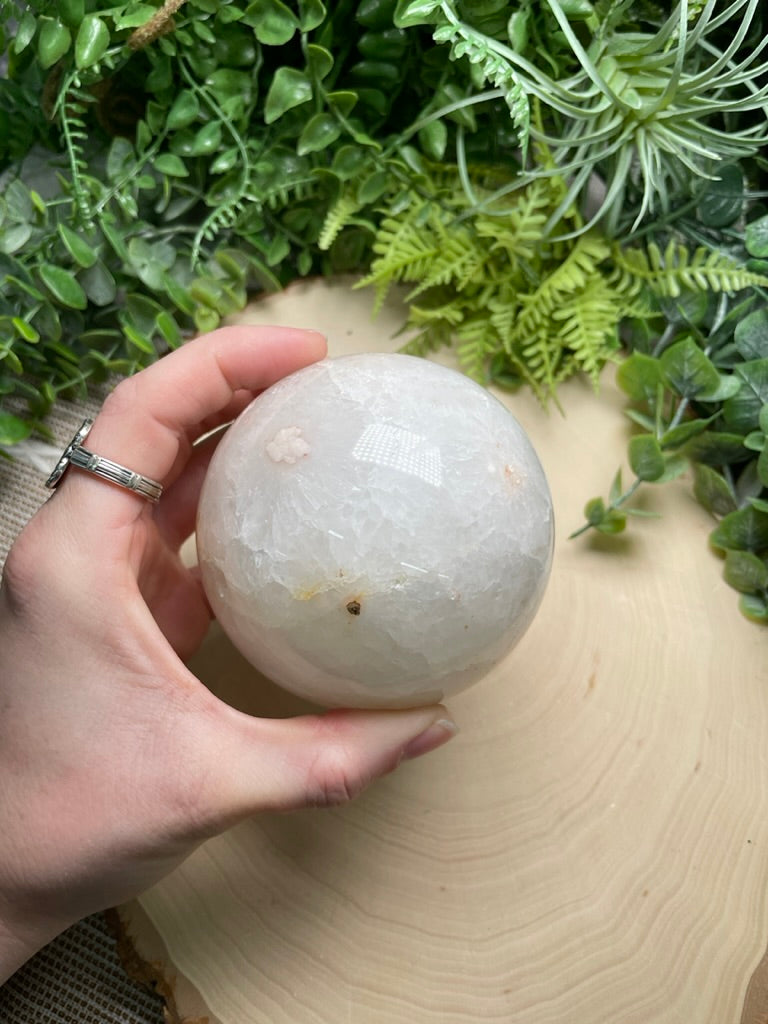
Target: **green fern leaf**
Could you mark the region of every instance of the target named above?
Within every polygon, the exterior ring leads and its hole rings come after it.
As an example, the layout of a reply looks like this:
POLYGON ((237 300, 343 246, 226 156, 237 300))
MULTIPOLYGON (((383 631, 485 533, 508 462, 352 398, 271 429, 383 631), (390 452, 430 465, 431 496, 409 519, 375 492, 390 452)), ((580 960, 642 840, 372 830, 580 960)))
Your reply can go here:
POLYGON ((450 43, 450 58, 455 61, 466 56, 471 63, 480 67, 483 78, 501 91, 512 120, 524 159, 529 145, 531 120, 529 98, 522 78, 516 69, 498 50, 493 39, 461 21, 449 0, 444 0, 440 7, 444 19, 432 36, 438 43, 450 43))
POLYGON ((610 247, 601 237, 590 234, 579 236, 565 260, 548 274, 534 292, 519 296, 523 308, 513 336, 524 343, 527 335, 535 333, 543 321, 569 296, 583 289, 588 279, 594 275, 598 267, 610 254, 610 247))
POLYGON ((663 254, 655 243, 649 243, 646 249, 613 247, 614 272, 610 280, 615 289, 629 297, 635 297, 644 287, 662 298, 677 298, 683 289, 732 293, 750 287, 768 285, 768 278, 750 271, 723 253, 700 246, 691 254, 683 244, 670 240, 663 254))
POLYGON ((494 296, 489 298, 487 303, 490 314, 490 320, 504 347, 509 350, 515 323, 519 314, 519 303, 515 289, 511 284, 507 282, 499 287, 494 296))
POLYGON ((406 296, 409 302, 429 289, 439 286, 451 284, 459 291, 464 290, 472 281, 481 281, 483 277, 482 272, 488 257, 487 250, 477 244, 472 234, 466 229, 453 227, 449 232, 437 215, 433 215, 425 227, 425 238, 427 230, 432 232, 432 244, 436 251, 430 267, 420 283, 406 296))
POLYGON ((515 205, 509 208, 503 216, 478 215, 475 221, 475 229, 480 237, 492 239, 491 252, 503 254, 507 257, 513 270, 518 270, 521 261, 534 262, 542 242, 544 227, 551 211, 558 204, 553 201, 552 187, 549 180, 536 180, 516 195, 515 205))
POLYGON ((409 312, 409 325, 416 326, 423 326, 441 321, 450 327, 454 327, 463 321, 465 314, 461 305, 458 301, 454 300, 435 307, 422 307, 411 305, 409 312))
POLYGON ((341 231, 346 227, 357 212, 362 208, 353 192, 342 194, 339 198, 330 208, 327 213, 318 237, 318 246, 321 251, 329 250, 341 231))
POLYGON ((423 279, 433 271, 433 261, 440 256, 439 242, 429 227, 415 222, 421 208, 411 208, 399 217, 384 217, 372 247, 377 257, 372 261, 370 273, 358 283, 356 287, 374 285, 376 290, 374 309, 379 311, 392 283, 400 281, 413 282, 423 279))
POLYGON ((482 384, 488 384, 488 359, 496 347, 493 343, 493 333, 489 318, 486 314, 481 313, 467 320, 458 327, 456 334, 458 341, 456 350, 459 362, 464 372, 473 379, 482 384))
MULTIPOLYGON (((618 346, 616 309, 617 310, 616 294, 600 274, 595 274, 586 283, 585 287, 564 305, 552 312, 552 319, 560 327, 557 333, 560 344, 567 350, 567 377, 578 371, 586 372, 596 386, 602 367, 618 346)), ((557 375, 558 383, 564 379, 562 366, 557 375)))

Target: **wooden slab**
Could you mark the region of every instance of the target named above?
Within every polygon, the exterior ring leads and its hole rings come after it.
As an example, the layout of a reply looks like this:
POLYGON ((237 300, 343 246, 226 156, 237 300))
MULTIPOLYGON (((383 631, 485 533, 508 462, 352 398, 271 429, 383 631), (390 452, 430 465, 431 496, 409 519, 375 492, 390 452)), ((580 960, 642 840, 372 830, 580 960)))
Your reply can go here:
MULTIPOLYGON (((706 547, 711 520, 692 500, 686 479, 650 492, 645 502, 665 518, 641 521, 619 542, 597 538, 568 541, 587 498, 604 493, 624 456, 628 425, 609 369, 599 399, 580 381, 562 390, 565 415, 543 412, 527 394, 505 398, 534 440, 551 483, 559 533, 551 584, 535 623, 510 657, 475 688, 449 702, 462 731, 445 749, 402 767, 346 808, 255 819, 208 843, 140 902, 171 969, 187 978, 220 1024, 478 1024, 759 1024, 768 1020, 765 972, 754 974, 768 943, 768 633, 739 616, 735 594, 722 582, 720 561, 706 547)), ((394 349, 403 311, 394 299, 372 323, 370 295, 341 282, 298 285, 249 309, 248 321, 313 326, 328 331, 332 352, 394 349)), ((297 702, 259 681, 214 628, 194 666, 206 683, 237 705, 258 713, 292 714, 297 702)))

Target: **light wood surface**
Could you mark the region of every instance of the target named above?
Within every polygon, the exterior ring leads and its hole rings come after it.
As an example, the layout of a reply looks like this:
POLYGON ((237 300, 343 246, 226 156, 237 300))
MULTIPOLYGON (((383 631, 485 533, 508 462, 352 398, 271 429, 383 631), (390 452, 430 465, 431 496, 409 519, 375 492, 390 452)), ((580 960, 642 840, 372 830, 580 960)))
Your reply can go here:
MULTIPOLYGON (((504 398, 529 432, 551 482, 559 534, 551 582, 539 614, 518 648, 481 683, 449 703, 462 731, 446 748, 402 767, 345 808, 261 817, 209 842, 134 907, 133 930, 186 983, 179 990, 179 1009, 193 1014, 203 1005, 220 1024, 491 1024, 764 1024, 768 1017, 766 969, 757 970, 768 942, 768 632, 742 618, 706 540, 712 522, 690 497, 686 478, 648 493, 645 503, 664 518, 638 521, 623 538, 568 540, 587 498, 604 493, 624 455, 629 426, 609 368, 599 398, 581 381, 562 389, 565 413, 544 413, 526 393, 504 398)), ((396 349, 403 310, 394 299, 373 322, 370 295, 340 282, 300 285, 249 308, 247 321, 319 327, 329 334, 331 353, 396 349)), ((292 714, 298 703, 257 679, 215 628, 193 665, 204 681, 228 700, 255 713, 292 714)))

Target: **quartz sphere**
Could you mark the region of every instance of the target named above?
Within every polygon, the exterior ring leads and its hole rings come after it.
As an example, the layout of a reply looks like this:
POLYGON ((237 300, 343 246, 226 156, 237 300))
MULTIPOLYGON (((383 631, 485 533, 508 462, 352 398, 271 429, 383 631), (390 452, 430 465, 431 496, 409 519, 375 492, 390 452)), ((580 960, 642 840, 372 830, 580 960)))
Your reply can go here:
POLYGON ((248 661, 280 686, 319 705, 376 708, 413 706, 436 702, 475 683, 515 645, 530 623, 545 591, 553 550, 553 510, 548 485, 534 449, 518 422, 496 398, 461 373, 423 359, 399 354, 363 354, 324 360, 291 374, 258 396, 231 426, 215 452, 204 483, 198 512, 197 542, 204 589, 223 630, 248 661))

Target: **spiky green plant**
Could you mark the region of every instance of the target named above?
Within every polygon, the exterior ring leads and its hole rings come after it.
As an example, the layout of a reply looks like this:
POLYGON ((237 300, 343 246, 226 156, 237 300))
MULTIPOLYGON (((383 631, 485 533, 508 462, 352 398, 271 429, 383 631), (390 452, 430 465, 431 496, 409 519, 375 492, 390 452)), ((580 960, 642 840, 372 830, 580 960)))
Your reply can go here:
MULTIPOLYGON (((584 202, 597 176, 605 187, 596 209, 574 232, 585 231, 598 222, 613 237, 629 228, 623 211, 630 207, 635 229, 646 216, 666 213, 693 182, 714 177, 717 165, 749 156, 768 141, 768 61, 760 60, 768 42, 759 22, 760 0, 736 0, 718 10, 715 0, 700 4, 681 1, 661 24, 639 20, 636 31, 628 22, 626 4, 607 4, 601 18, 590 4, 583 5, 590 39, 578 31, 579 16, 559 0, 543 0, 537 13, 539 25, 549 25, 549 38, 563 39, 568 47, 559 53, 555 44, 546 60, 540 58, 527 30, 506 41, 486 35, 460 18, 455 0, 401 4, 401 24, 413 24, 416 19, 434 24, 434 40, 451 44, 453 57, 468 56, 485 80, 504 87, 495 95, 504 96, 511 108, 524 155, 529 136, 551 148, 553 166, 532 166, 484 201, 488 207, 503 194, 520 189, 539 176, 565 175, 570 185, 546 225, 551 231, 572 203, 584 202), (541 108, 539 122, 526 108, 541 108)), ((533 19, 534 3, 521 8, 533 19)))

